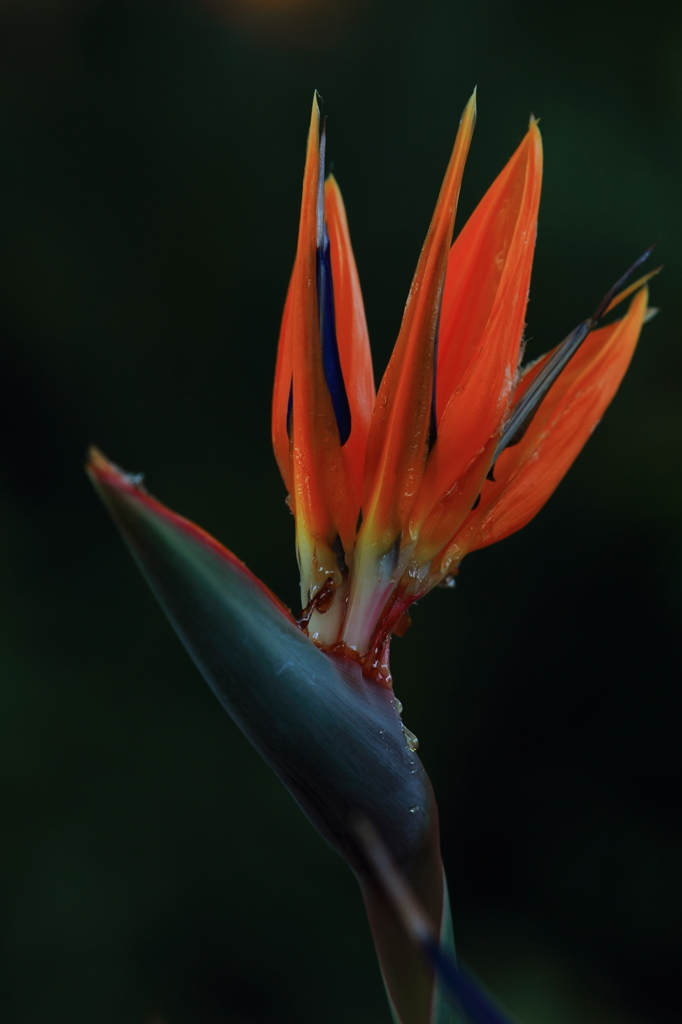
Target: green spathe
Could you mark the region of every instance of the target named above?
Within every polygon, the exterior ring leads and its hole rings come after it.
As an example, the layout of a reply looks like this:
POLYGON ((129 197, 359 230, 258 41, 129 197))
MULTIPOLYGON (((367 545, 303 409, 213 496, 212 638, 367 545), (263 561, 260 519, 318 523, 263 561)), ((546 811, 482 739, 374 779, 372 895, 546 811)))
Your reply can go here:
POLYGON ((457 1019, 440 1004, 436 1011, 433 975, 409 941, 366 866, 352 829, 355 817, 363 814, 374 824, 440 931, 448 923, 438 836, 438 818, 430 782, 416 754, 407 746, 392 692, 363 677, 359 666, 352 661, 322 653, 299 629, 290 615, 242 563, 203 531, 150 498, 138 482, 94 452, 89 468, 90 476, 151 587, 195 663, 227 711, 289 789, 312 823, 353 868, 360 882, 391 1003, 399 1024, 446 1024, 457 1019))

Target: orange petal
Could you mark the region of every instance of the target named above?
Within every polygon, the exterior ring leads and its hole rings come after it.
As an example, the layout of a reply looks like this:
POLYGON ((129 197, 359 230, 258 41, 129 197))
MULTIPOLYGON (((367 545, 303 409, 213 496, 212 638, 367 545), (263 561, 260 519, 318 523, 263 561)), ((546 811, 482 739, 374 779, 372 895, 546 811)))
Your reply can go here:
POLYGON ((475 121, 475 93, 463 113, 453 151, 413 281, 396 345, 380 387, 370 432, 365 468, 365 487, 363 499, 364 529, 368 528, 381 548, 390 549, 406 526, 422 474, 426 457, 433 391, 434 351, 445 271, 461 182, 475 121))
MULTIPOLYGON (((648 290, 645 286, 636 295, 627 314, 622 320, 594 331, 586 340, 548 393, 520 443, 503 451, 496 463, 494 481, 485 482, 479 506, 472 512, 455 538, 447 557, 458 561, 467 552, 494 543, 521 528, 539 511, 561 480, 593 431, 615 393, 627 369, 636 345, 647 308, 648 290)), ((547 357, 529 367, 520 384, 524 388, 547 357)))
MULTIPOLYGON (((571 379, 574 371, 583 364, 575 359, 576 353, 589 335, 607 313, 659 272, 661 267, 645 275, 633 284, 618 292, 618 288, 627 278, 651 253, 651 246, 607 293, 592 316, 580 324, 553 350, 526 367, 515 388, 509 412, 503 423, 493 461, 495 462, 505 448, 519 443, 555 381, 563 374, 565 383, 571 379), (570 362, 572 368, 567 369, 570 362)), ((647 310, 644 322, 658 311, 647 310)))
POLYGON ((464 110, 453 150, 433 217, 414 277, 396 345, 379 390, 371 425, 365 462, 363 504, 363 522, 356 545, 351 590, 343 637, 348 646, 365 653, 376 621, 402 571, 401 564, 409 558, 410 538, 405 536, 427 454, 428 438, 433 401, 434 355, 444 277, 462 176, 475 121, 475 93, 464 110))
POLYGON ((494 434, 482 451, 476 455, 464 469, 456 481, 444 495, 438 499, 423 522, 412 527, 419 535, 414 551, 413 560, 417 568, 430 562, 456 532, 467 517, 483 487, 494 453, 498 438, 494 434))
POLYGON ((437 395, 437 411, 439 420, 452 394, 464 387, 474 362, 481 359, 484 342, 490 346, 489 321, 514 316, 510 332, 512 346, 517 352, 521 339, 535 239, 542 173, 542 143, 537 123, 532 117, 527 134, 503 170, 489 189, 455 240, 450 253, 444 290, 439 345, 437 395))
MULTIPOLYGON (((302 604, 306 603, 330 576, 340 583, 340 574, 336 550, 338 538, 346 551, 353 546, 356 512, 346 499, 348 491, 337 424, 324 373, 320 340, 317 288, 318 191, 320 174, 319 131, 319 112, 315 96, 308 141, 297 254, 291 286, 291 353, 293 384, 291 481, 296 524, 297 547, 302 580, 302 604)), ((285 340, 283 364, 288 344, 285 340)))
MULTIPOLYGON (((527 136, 457 238, 451 253, 446 280, 441 329, 437 392, 441 409, 450 390, 438 428, 438 438, 430 454, 413 519, 413 529, 418 531, 444 494, 450 492, 472 461, 483 452, 505 415, 516 376, 532 266, 542 174, 542 142, 536 123, 532 118, 527 136)), ((468 510, 451 502, 447 510, 442 506, 440 536, 432 529, 432 555, 451 537, 468 510)))
POLYGON ((639 289, 639 288, 661 272, 663 265, 662 265, 647 273, 625 288, 614 297, 604 311, 604 316, 614 309, 618 305, 631 294, 639 289))
POLYGON ((338 185, 334 177, 330 175, 325 184, 325 215, 330 241, 336 333, 340 361, 351 413, 351 432, 342 450, 348 478, 356 497, 355 520, 360 506, 365 453, 375 399, 374 379, 368 333, 360 284, 352 248, 344 204, 338 185))

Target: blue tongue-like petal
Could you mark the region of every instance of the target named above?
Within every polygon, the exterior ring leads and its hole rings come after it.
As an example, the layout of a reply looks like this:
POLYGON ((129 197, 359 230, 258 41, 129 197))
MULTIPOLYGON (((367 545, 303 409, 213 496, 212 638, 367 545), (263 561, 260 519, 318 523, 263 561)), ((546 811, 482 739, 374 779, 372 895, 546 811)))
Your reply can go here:
POLYGON ((339 433, 341 446, 347 441, 351 430, 351 413, 341 367, 336 332, 332 275, 329 239, 326 225, 322 226, 322 244, 317 249, 317 289, 323 369, 330 395, 339 433))
POLYGON ((494 463, 505 448, 515 445, 521 441, 541 403, 556 380, 578 350, 590 332, 599 325, 601 320, 611 308, 612 301, 631 275, 651 254, 656 243, 644 252, 606 294, 593 315, 577 327, 561 342, 513 410, 502 432, 494 454, 492 466, 488 479, 493 479, 494 463))
POLYGON ((324 183, 326 148, 326 128, 323 124, 320 140, 320 155, 316 218, 317 222, 316 243, 316 275, 320 337, 322 350, 323 370, 330 395, 342 446, 347 441, 351 430, 351 413, 341 367, 337 340, 329 237, 324 217, 324 183))

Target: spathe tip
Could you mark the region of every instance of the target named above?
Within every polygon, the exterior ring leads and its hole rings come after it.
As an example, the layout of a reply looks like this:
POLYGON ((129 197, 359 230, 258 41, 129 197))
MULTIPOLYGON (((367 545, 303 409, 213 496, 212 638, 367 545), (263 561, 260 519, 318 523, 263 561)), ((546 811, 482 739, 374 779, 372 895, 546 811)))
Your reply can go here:
POLYGON ((90 445, 86 454, 85 470, 93 483, 103 482, 108 478, 109 482, 118 484, 128 488, 133 488, 138 491, 145 492, 143 485, 143 474, 126 472, 106 457, 102 451, 95 445, 90 445))
POLYGON ((95 445, 91 445, 87 448, 85 467, 86 472, 94 484, 102 482, 106 479, 115 480, 126 485, 138 486, 143 479, 141 474, 135 474, 127 473, 106 457, 102 451, 95 445))
POLYGON ((99 448, 94 444, 89 446, 86 452, 86 460, 85 465, 87 471, 103 471, 109 469, 111 465, 99 448))

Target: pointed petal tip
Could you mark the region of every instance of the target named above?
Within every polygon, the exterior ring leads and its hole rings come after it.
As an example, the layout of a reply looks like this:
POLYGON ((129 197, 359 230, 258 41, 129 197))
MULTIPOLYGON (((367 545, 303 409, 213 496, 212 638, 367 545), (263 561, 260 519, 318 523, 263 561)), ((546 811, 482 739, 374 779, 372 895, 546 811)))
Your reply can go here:
POLYGON ((617 294, 610 302, 605 311, 604 317, 625 299, 634 292, 638 291, 642 286, 646 284, 654 277, 663 270, 664 265, 661 265, 644 275, 617 294))
POLYGON ((539 123, 540 119, 531 114, 528 127, 528 136, 532 144, 536 147, 540 155, 542 154, 542 136, 539 127, 539 123))
POLYGON ((648 283, 644 283, 642 287, 635 294, 630 305, 628 312, 638 310, 641 317, 644 318, 648 309, 649 291, 648 283))
POLYGON ((647 248, 618 280, 606 294, 593 314, 591 318, 594 324, 598 323, 617 303, 621 301, 649 279, 653 274, 645 275, 627 287, 623 288, 627 281, 638 267, 647 260, 658 244, 658 240, 647 248))
POLYGON ((469 120, 471 121, 471 127, 470 131, 472 132, 476 122, 477 112, 477 86, 476 86, 465 106, 460 119, 460 125, 469 120))
POLYGON ((433 390, 434 366, 443 289, 461 183, 475 124, 475 91, 463 111, 435 209, 415 272, 397 341, 379 390, 370 432, 364 471, 363 524, 359 555, 370 548, 382 559, 403 537, 408 538, 407 527, 426 464, 433 403, 424 401, 422 397, 433 390))
POLYGON ((321 97, 318 91, 315 89, 313 96, 310 123, 310 131, 312 134, 313 128, 319 132, 319 125, 321 118, 321 97))

